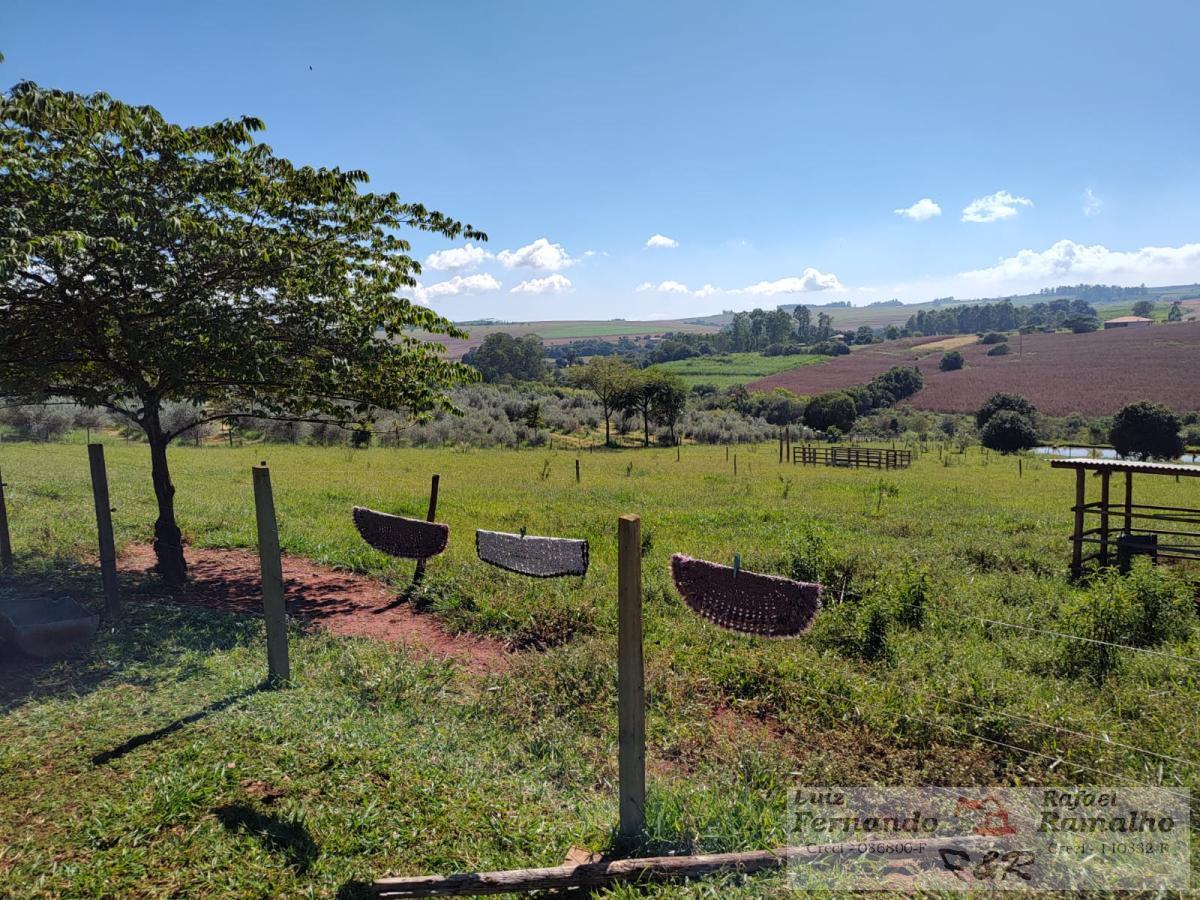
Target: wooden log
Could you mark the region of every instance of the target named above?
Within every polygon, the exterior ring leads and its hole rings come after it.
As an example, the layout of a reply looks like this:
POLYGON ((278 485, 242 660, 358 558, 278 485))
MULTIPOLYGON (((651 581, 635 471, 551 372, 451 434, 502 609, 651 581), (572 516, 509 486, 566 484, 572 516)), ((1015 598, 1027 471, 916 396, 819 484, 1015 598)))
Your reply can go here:
POLYGON ((619 838, 632 843, 644 830, 645 785, 645 722, 640 517, 626 514, 619 519, 618 534, 618 672, 619 838))
MULTIPOLYGON (((431 480, 430 499, 427 511, 427 522, 434 522, 436 515, 440 481, 440 474, 433 474, 431 480)), ((424 580, 426 560, 422 559, 416 563, 413 580, 414 586, 419 584, 424 580)), ((578 481, 578 461, 576 461, 577 475, 578 481)))
POLYGON ((11 571, 13 564, 13 560, 11 542, 4 489, 5 485, 2 474, 0 472, 0 571, 11 571))
POLYGON ((103 444, 95 443, 87 445, 96 516, 103 591, 105 599, 105 615, 111 621, 120 614, 120 602, 116 562, 115 545, 103 444))
MULTIPOLYGON (((547 890, 597 887, 622 882, 646 882, 699 877, 725 872, 752 874, 783 869, 790 865, 800 865, 827 856, 828 852, 818 847, 792 846, 767 850, 685 856, 664 856, 569 864, 553 867, 484 872, 462 873, 446 876, 387 877, 375 880, 372 887, 377 897, 393 899, 446 896, 482 896, 506 893, 524 893, 547 890)), ((922 842, 935 853, 942 848, 960 850, 985 843, 989 839, 972 836, 936 838, 922 842)))
POLYGON ((269 469, 264 464, 252 469, 267 641, 268 679, 273 685, 290 682, 290 670, 286 612, 279 537, 269 469))

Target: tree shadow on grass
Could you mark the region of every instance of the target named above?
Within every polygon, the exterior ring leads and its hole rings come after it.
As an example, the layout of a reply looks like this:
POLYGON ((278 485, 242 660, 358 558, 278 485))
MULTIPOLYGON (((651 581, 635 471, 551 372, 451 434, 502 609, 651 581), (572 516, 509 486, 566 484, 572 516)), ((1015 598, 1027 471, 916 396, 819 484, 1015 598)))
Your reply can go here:
POLYGON ((244 804, 231 804, 214 808, 213 814, 228 832, 247 834, 256 838, 268 852, 280 855, 299 874, 304 874, 319 855, 319 849, 309 833, 307 827, 299 820, 289 820, 266 814, 244 804))
MULTIPOLYGON (((187 653, 223 652, 261 639, 261 622, 253 618, 173 603, 129 602, 162 593, 156 578, 123 575, 121 583, 124 605, 118 623, 102 621, 94 640, 60 659, 46 660, 26 656, 5 645, 0 646, 0 714, 41 698, 88 694, 108 682, 135 680, 121 670, 134 667, 144 671, 169 666, 171 680, 183 680, 203 673, 203 668, 179 662, 187 653)), ((103 613, 98 571, 65 559, 47 578, 25 574, 0 578, 0 596, 45 597, 70 595, 93 613, 103 613)))

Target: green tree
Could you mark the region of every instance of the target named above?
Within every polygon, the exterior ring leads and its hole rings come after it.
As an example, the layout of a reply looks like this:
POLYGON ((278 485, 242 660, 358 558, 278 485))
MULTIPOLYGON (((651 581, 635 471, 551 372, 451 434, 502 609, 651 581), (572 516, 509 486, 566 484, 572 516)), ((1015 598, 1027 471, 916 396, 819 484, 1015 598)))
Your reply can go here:
POLYGON ((1151 317, 1154 309, 1154 302, 1149 300, 1140 300, 1134 303, 1132 310, 1133 315, 1141 317, 1151 317))
POLYGON ((571 377, 576 385, 593 391, 601 404, 605 422, 605 444, 611 447, 611 416, 617 410, 625 407, 628 393, 638 372, 624 359, 614 356, 593 358, 587 365, 570 369, 571 377))
POLYGON ((1038 445, 1038 436, 1035 426, 1029 418, 1009 409, 1005 409, 997 412, 988 419, 981 432, 981 442, 984 446, 1005 454, 1028 449, 1038 445))
POLYGON ((825 431, 835 428, 842 433, 849 432, 857 416, 855 402, 848 394, 841 392, 829 392, 813 397, 809 402, 804 415, 804 421, 807 426, 816 430, 825 431))
POLYGON ((797 305, 793 311, 793 316, 796 322, 796 332, 798 339, 802 342, 811 342, 815 337, 811 321, 811 312, 808 307, 801 305, 797 305))
POLYGON ((1167 322, 1177 322, 1182 321, 1183 315, 1181 303, 1178 301, 1174 301, 1168 311, 1167 318, 1167 322))
POLYGON ((501 380, 536 381, 544 377, 546 371, 545 350, 541 338, 532 334, 517 338, 507 332, 498 332, 487 335, 482 344, 465 354, 462 362, 479 370, 486 382, 493 382, 501 380))
POLYGON ((176 437, 208 421, 246 416, 366 426, 380 408, 418 413, 450 408, 446 388, 476 377, 471 368, 439 358, 439 346, 414 337, 413 330, 464 337, 450 322, 406 298, 420 270, 401 234, 407 228, 454 238, 487 239, 474 228, 391 194, 362 192, 366 173, 295 166, 252 138, 264 125, 251 117, 186 128, 169 122, 152 107, 127 105, 102 94, 86 96, 49 89, 25 82, 0 97, 0 395, 35 403, 63 396, 90 407, 105 407, 144 431, 149 446, 153 486, 158 508, 154 543, 160 575, 177 584, 186 573, 166 449, 176 437), (164 404, 188 403, 195 415, 167 425, 164 404))
POLYGON ((1179 418, 1167 407, 1145 401, 1139 401, 1127 405, 1117 412, 1112 421, 1108 435, 1109 441, 1119 455, 1143 460, 1154 459, 1176 459, 1184 453, 1184 445, 1180 434, 1181 424, 1179 418))
POLYGON ((660 372, 655 374, 655 380, 653 389, 652 416, 655 421, 669 429, 672 443, 676 442, 676 427, 686 407, 689 392, 687 386, 681 378, 669 373, 660 372))
POLYGON ((965 361, 961 353, 956 350, 952 350, 944 353, 939 363, 939 367, 941 371, 955 371, 963 368, 965 361))
POLYGON ((1017 394, 998 392, 989 397, 975 414, 976 427, 981 430, 993 416, 1002 411, 1012 411, 1031 420, 1035 419, 1037 410, 1033 403, 1026 398, 1017 394))

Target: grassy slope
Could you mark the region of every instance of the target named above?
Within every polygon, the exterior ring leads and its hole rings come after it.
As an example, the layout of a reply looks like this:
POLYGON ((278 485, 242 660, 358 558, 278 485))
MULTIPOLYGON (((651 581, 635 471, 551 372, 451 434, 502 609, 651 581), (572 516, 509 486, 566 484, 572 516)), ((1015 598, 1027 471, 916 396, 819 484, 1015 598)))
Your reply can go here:
MULTIPOLYGON (((906 472, 780 468, 773 447, 742 447, 736 479, 719 447, 658 451, 583 454, 583 485, 573 483, 573 455, 525 451, 344 450, 271 447, 173 450, 182 522, 190 542, 218 546, 254 544, 249 468, 265 455, 272 466, 284 546, 292 553, 401 579, 411 570, 364 547, 348 520, 352 503, 421 515, 430 472, 442 473, 441 517, 453 527, 450 550, 430 565, 424 602, 450 625, 552 648, 521 655, 512 674, 480 680, 369 642, 296 634, 293 643, 294 690, 253 693, 100 766, 92 757, 254 686, 263 672, 262 634, 258 622, 131 600, 126 625, 101 636, 86 657, 46 666, 0 665, 0 894, 259 895, 355 893, 373 874, 557 863, 571 844, 604 848, 615 820, 614 603, 616 516, 639 511, 650 547, 645 559, 651 848, 742 849, 782 841, 787 784, 1155 781, 1160 761, 1010 718, 1025 716, 1120 739, 1188 760, 1192 767, 1165 762, 1161 778, 1196 790, 1200 748, 1196 667, 1137 653, 1102 688, 1058 674, 1054 639, 982 626, 967 614, 1052 628, 1071 593, 1064 579, 1071 476, 1027 460, 1021 480, 1014 463, 972 452, 946 467, 931 453, 906 472), (833 649, 854 605, 830 606, 811 637, 795 642, 757 642, 718 631, 688 614, 667 580, 666 559, 675 550, 723 561, 740 552, 747 569, 785 572, 823 542, 826 555, 859 573, 855 584, 870 596, 873 572, 889 583, 909 565, 927 568, 932 580, 928 623, 890 635, 890 660, 869 663, 833 649), (474 559, 472 528, 521 528, 590 538, 594 565, 584 581, 533 582, 486 567, 474 559), (1117 774, 1109 778, 1000 748, 949 729, 975 733, 1117 774), (282 788, 286 796, 268 805, 243 784, 257 779, 282 788)), ((20 574, 73 581, 96 602, 97 577, 72 563, 92 547, 86 461, 81 446, 1 445, 20 574)), ((152 517, 145 448, 113 444, 108 450, 118 541, 145 540, 152 517)), ((1200 479, 1143 479, 1140 503, 1200 506, 1200 479)), ((727 880, 650 891, 665 896, 761 896, 776 880, 727 880)), ((1164 649, 1200 657, 1195 626, 1190 640, 1164 649)))
POLYGON ((768 356, 755 352, 744 352, 710 356, 696 357, 659 364, 653 367, 680 376, 689 386, 697 384, 710 384, 723 388, 746 383, 770 375, 827 360, 828 357, 816 355, 768 356))

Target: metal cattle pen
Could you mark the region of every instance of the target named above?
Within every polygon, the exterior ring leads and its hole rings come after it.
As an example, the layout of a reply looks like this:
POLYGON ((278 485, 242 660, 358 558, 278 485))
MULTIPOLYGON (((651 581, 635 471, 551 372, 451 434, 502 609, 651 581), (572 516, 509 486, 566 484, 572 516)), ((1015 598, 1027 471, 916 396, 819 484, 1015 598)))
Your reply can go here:
POLYGON ((838 446, 820 447, 805 445, 792 448, 792 464, 832 466, 851 468, 874 468, 884 470, 907 468, 912 464, 912 452, 907 450, 838 446))
POLYGON ((1113 459, 1057 459, 1050 462, 1053 468, 1075 469, 1076 475, 1071 573, 1077 577, 1082 573, 1084 564, 1094 560, 1103 568, 1111 565, 1115 559, 1121 570, 1127 570, 1134 555, 1147 555, 1154 559, 1200 559, 1200 509, 1133 503, 1133 474, 1184 477, 1200 477, 1200 466, 1113 459), (1123 499, 1113 502, 1111 495, 1111 477, 1114 472, 1125 473, 1123 499), (1100 498, 1091 502, 1087 501, 1087 476, 1089 472, 1100 478, 1100 498), (1087 527, 1087 516, 1098 516, 1098 523, 1093 527, 1087 527), (1085 545, 1093 545, 1095 550, 1085 553, 1085 545))

